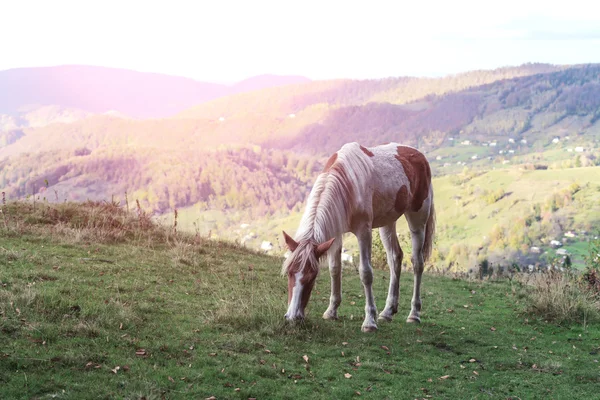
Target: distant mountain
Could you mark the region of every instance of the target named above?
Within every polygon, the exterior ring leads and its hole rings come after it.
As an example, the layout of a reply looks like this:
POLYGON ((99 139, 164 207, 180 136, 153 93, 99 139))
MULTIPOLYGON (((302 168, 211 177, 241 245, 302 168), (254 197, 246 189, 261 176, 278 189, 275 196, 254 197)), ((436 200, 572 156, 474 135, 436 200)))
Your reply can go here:
POLYGON ((87 66, 70 65, 64 66, 33 68, 23 68, 0 71, 0 115, 18 116, 41 106, 54 106, 71 109, 77 109, 89 113, 102 113, 113 111, 137 118, 160 118, 170 116, 196 105, 219 97, 244 91, 284 85, 309 80, 301 77, 271 76, 267 75, 248 79, 231 86, 197 81, 192 79, 153 73, 140 72, 122 69, 87 66))
POLYGON ((278 75, 266 74, 249 78, 236 83, 231 88, 233 93, 247 92, 252 91, 273 87, 310 82, 311 80, 305 77, 299 76, 284 76, 278 75))

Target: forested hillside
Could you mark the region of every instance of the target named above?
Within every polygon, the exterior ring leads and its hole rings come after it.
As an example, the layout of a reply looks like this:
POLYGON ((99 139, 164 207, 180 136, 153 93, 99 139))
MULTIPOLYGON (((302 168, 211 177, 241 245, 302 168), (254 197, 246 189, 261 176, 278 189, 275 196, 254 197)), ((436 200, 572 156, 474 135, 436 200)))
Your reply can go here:
MULTIPOLYGON (((367 146, 394 141, 416 146, 428 156, 440 186, 448 185, 445 176, 469 176, 495 170, 561 170, 567 168, 593 167, 600 164, 600 65, 561 67, 536 64, 490 71, 478 71, 437 79, 401 78, 361 81, 320 81, 285 86, 225 97, 196 106, 172 118, 138 120, 109 115, 95 115, 70 123, 57 123, 36 128, 15 129, 0 133, 0 186, 9 198, 21 198, 33 194, 51 201, 96 199, 139 200, 142 207, 156 214, 170 214, 177 208, 196 219, 201 213, 236 214, 227 224, 210 223, 223 232, 241 220, 274 221, 269 229, 279 229, 282 225, 273 219, 299 212, 315 178, 328 156, 346 142, 357 141, 367 146)), ((444 240, 465 234, 463 242, 468 248, 485 245, 493 233, 497 242, 518 252, 524 249, 513 245, 516 239, 530 246, 568 229, 587 229, 598 219, 590 214, 587 222, 573 217, 574 208, 589 209, 597 195, 590 174, 578 169, 568 173, 565 179, 575 181, 583 190, 567 195, 564 179, 538 189, 548 193, 538 202, 533 202, 525 195, 502 194, 496 201, 507 207, 493 208, 486 217, 471 211, 472 218, 458 218, 440 225, 441 258, 477 259, 470 250, 450 253, 452 245, 444 240), (511 209, 530 215, 532 206, 550 210, 543 214, 533 212, 537 232, 519 240, 504 222, 496 227, 490 221, 511 219, 511 209), (463 227, 475 224, 471 230, 457 234, 459 219, 463 227), (561 206, 544 205, 556 195, 561 206)), ((454 188, 460 210, 486 201, 506 189, 499 184, 488 187, 481 194, 474 189, 465 192, 465 182, 454 188)))
POLYGON ((34 194, 52 201, 77 200, 108 200, 114 196, 123 201, 127 192, 130 201, 139 200, 145 209, 160 213, 194 204, 199 205, 203 209, 213 208, 218 210, 239 209, 251 210, 254 215, 263 216, 282 210, 299 209, 321 164, 316 158, 296 155, 287 151, 276 151, 257 147, 206 151, 177 151, 169 150, 158 153, 153 149, 123 149, 112 147, 90 152, 87 148, 25 154, 0 161, 0 186, 9 198, 21 198, 34 194))

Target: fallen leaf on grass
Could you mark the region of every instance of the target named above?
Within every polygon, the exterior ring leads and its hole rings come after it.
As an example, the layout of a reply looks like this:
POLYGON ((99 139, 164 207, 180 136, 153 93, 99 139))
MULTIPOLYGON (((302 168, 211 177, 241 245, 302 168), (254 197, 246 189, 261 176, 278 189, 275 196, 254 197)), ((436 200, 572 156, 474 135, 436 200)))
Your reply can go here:
POLYGON ((120 366, 117 366, 113 369, 111 369, 111 372, 115 373, 116 375, 119 369, 120 371, 120 366))
POLYGON ((147 355, 147 353, 145 349, 138 349, 135 354, 138 356, 143 356, 147 355))
POLYGON ((468 361, 471 363, 478 361, 477 360, 473 358, 472 358, 468 361))
POLYGON ((492 331, 496 331, 496 328, 492 326, 490 329, 492 331))
POLYGON ((438 379, 442 380, 445 380, 451 377, 449 376, 451 375, 445 375, 443 376, 442 376, 438 379))
POLYGON ((217 353, 209 353, 209 356, 213 357, 217 355, 217 353))
POLYGON ((389 348, 387 346, 383 345, 382 344, 381 348, 387 351, 389 351, 389 348))
POLYGON ((308 363, 309 361, 309 359, 307 355, 303 355, 302 357, 305 362, 308 363))
POLYGON ((361 392, 359 391, 355 391, 355 394, 359 396, 361 395, 361 392))
POLYGON ((473 371, 473 374, 478 376, 479 375, 477 371, 473 371))
POLYGON ((216 400, 218 399, 214 396, 210 396, 210 397, 204 399, 207 400, 216 400))
POLYGON ((349 379, 353 376, 349 373, 345 373, 344 376, 345 378, 349 379))
POLYGON ((343 344, 344 346, 349 344, 347 343, 349 342, 342 342, 342 346, 343 344))
POLYGON ((168 376, 168 380, 173 383, 176 381, 170 376, 168 376))

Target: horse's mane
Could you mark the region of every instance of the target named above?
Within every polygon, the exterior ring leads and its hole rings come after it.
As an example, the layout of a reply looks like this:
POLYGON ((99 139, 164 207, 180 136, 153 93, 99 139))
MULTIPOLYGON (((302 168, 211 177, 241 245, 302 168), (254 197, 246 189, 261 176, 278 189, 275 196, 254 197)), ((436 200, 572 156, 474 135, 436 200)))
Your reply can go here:
MULTIPOLYGON (((318 264, 314 254, 314 245, 322 243, 332 238, 341 238, 342 234, 348 231, 351 217, 364 192, 371 175, 372 163, 369 157, 363 151, 358 143, 350 143, 343 146, 338 152, 334 162, 319 175, 309 195, 304 213, 294 239, 301 244, 284 263, 282 273, 286 273, 294 264, 299 267, 309 265, 313 268, 318 268, 318 264)), ((329 250, 339 247, 342 243, 338 243, 329 250)))

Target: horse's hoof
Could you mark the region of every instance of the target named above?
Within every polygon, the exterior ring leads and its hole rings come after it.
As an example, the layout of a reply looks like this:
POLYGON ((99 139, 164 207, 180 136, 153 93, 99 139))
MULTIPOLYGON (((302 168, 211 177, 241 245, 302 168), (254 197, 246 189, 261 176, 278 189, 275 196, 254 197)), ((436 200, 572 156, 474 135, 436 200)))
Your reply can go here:
POLYGON ((374 332, 378 330, 377 326, 375 325, 371 325, 367 326, 364 326, 361 328, 362 332, 366 333, 370 332, 374 332))
POLYGON ((421 321, 419 317, 413 316, 411 316, 407 318, 406 322, 409 323, 415 323, 419 324, 421 321))
POLYGON ((392 321, 392 317, 391 315, 381 314, 378 317, 378 321, 390 322, 392 321))
POLYGON ((335 314, 333 314, 333 315, 327 312, 325 312, 322 317, 326 320, 338 320, 338 316, 335 314))

